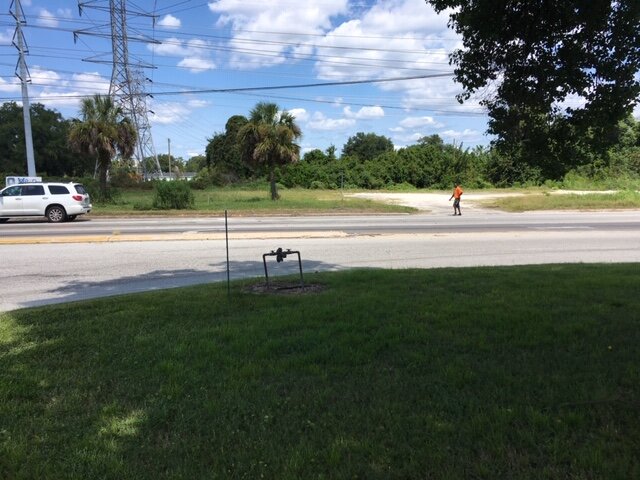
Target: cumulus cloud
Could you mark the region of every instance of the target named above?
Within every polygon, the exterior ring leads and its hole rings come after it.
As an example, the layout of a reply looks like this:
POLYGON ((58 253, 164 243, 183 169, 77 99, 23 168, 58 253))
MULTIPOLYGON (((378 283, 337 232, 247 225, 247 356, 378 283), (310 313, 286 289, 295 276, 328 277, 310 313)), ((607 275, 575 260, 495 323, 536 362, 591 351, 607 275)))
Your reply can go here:
POLYGON ((404 128, 408 128, 410 129, 428 126, 436 127, 440 127, 443 125, 438 122, 436 122, 434 118, 430 116, 422 116, 420 117, 408 117, 399 122, 399 125, 404 128))
POLYGON ((384 117, 384 111, 381 107, 377 106, 365 107, 360 108, 357 112, 352 112, 350 106, 346 106, 343 110, 345 117, 350 118, 361 120, 362 119, 369 119, 380 118, 384 117))
POLYGON ((29 93, 32 100, 43 104, 48 108, 63 108, 67 107, 72 115, 77 115, 81 98, 97 93, 108 94, 110 79, 95 72, 86 72, 69 75, 42 68, 36 65, 30 68, 32 82, 29 89, 29 93))
POLYGON ((470 129, 465 129, 461 131, 451 129, 440 132, 439 135, 442 137, 460 141, 465 140, 476 140, 482 137, 482 133, 476 130, 470 129))
POLYGON ((193 73, 200 73, 209 70, 215 69, 216 65, 210 57, 210 53, 212 45, 208 42, 200 39, 192 39, 185 41, 174 37, 167 39, 160 44, 151 44, 147 47, 158 55, 172 57, 184 57, 178 62, 178 66, 189 69, 193 73))
POLYGON ((312 117, 307 123, 307 128, 314 130, 337 131, 349 128, 355 125, 356 121, 353 119, 337 119, 327 118, 322 112, 315 112, 312 117))
POLYGON ((357 17, 350 18, 337 25, 316 42, 319 56, 314 67, 320 78, 335 81, 420 76, 447 75, 441 78, 433 77, 376 84, 378 88, 383 91, 401 95, 401 105, 408 109, 426 109, 436 111, 466 111, 476 106, 472 102, 460 106, 454 98, 462 90, 453 80, 453 70, 449 63, 449 53, 461 46, 460 38, 447 26, 448 12, 437 14, 430 6, 419 0, 397 0, 377 3, 357 17))
POLYGON ((193 57, 188 57, 178 62, 178 66, 183 67, 189 69, 193 73, 200 73, 204 71, 215 69, 216 65, 211 60, 203 58, 193 57))
POLYGON ((309 114, 305 109, 301 108, 294 108, 296 109, 292 109, 288 110, 288 114, 289 113, 297 120, 301 122, 306 122, 309 118, 309 114))
POLYGON ((56 27, 60 24, 58 20, 54 14, 43 8, 44 9, 40 9, 35 23, 48 27, 56 27))
POLYGON ((154 114, 149 118, 153 123, 160 124, 165 124, 180 123, 189 116, 191 109, 183 103, 175 102, 154 102, 152 108, 154 114))
POLYGON ((414 144, 424 137, 426 136, 418 131, 414 133, 408 134, 401 135, 403 134, 393 136, 394 143, 401 142, 405 144, 414 144))
POLYGON ((153 115, 150 117, 150 121, 155 124, 171 124, 180 123, 187 119, 192 114, 195 109, 203 108, 210 104, 209 102, 196 99, 189 99, 188 101, 182 102, 165 102, 153 100, 150 106, 153 111, 153 115))
POLYGON ((331 19, 349 12, 348 0, 326 0, 318 4, 308 3, 302 8, 283 8, 281 4, 265 2, 248 2, 240 0, 219 0, 208 3, 211 12, 219 15, 217 23, 219 27, 230 26, 234 38, 229 43, 235 50, 230 59, 231 65, 236 68, 251 69, 281 64, 287 61, 287 56, 293 55, 297 58, 311 54, 314 49, 311 45, 315 40, 313 36, 322 34, 331 28, 331 19), (260 42, 260 53, 247 51, 257 49, 254 42, 260 42), (282 32, 266 35, 260 32, 282 32))
POLYGON ((192 108, 203 108, 211 104, 207 101, 206 100, 196 99, 191 99, 186 103, 192 108))
POLYGON ((181 20, 177 18, 170 14, 167 14, 166 16, 161 19, 158 23, 159 26, 171 29, 176 29, 181 27, 181 20))
POLYGON ((20 92, 21 88, 19 81, 17 78, 7 81, 0 77, 0 92, 15 93, 20 92))

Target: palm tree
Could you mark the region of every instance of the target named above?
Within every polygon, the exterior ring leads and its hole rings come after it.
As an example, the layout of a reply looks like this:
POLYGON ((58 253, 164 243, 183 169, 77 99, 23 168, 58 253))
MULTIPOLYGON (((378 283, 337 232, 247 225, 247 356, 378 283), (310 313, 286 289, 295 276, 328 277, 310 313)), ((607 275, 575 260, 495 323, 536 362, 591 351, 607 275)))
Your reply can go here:
POLYGON ((99 172, 99 181, 102 197, 107 199, 107 173, 111 166, 112 159, 118 154, 125 158, 130 158, 133 154, 137 139, 137 131, 129 119, 124 116, 122 110, 113 100, 110 96, 104 96, 97 94, 92 97, 84 99, 81 106, 82 121, 75 121, 70 130, 68 138, 69 143, 73 149, 79 152, 88 154, 96 158, 99 172))
POLYGON ((272 200, 279 199, 275 178, 275 166, 298 161, 300 152, 300 146, 293 142, 302 136, 301 128, 295 123, 294 116, 285 111, 280 111, 278 106, 273 103, 260 102, 251 110, 248 122, 238 132, 238 138, 244 159, 252 163, 262 164, 268 169, 272 200))

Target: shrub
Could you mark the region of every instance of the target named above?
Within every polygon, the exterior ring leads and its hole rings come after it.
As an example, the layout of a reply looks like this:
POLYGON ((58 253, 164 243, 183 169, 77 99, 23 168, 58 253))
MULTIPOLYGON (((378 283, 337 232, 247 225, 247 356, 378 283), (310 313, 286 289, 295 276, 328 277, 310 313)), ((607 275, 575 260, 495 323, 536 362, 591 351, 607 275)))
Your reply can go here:
POLYGON ((153 208, 162 210, 175 209, 189 209, 194 208, 194 196, 189 185, 186 181, 159 181, 154 183, 154 187, 153 208))

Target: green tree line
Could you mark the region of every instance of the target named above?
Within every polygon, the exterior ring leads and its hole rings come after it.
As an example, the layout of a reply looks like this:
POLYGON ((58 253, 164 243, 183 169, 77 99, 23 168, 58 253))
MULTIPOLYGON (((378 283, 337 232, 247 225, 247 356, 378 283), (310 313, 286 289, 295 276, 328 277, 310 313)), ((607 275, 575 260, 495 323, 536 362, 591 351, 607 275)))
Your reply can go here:
MULTIPOLYGON (((598 155, 591 151, 583 157, 561 156, 550 159, 543 154, 523 159, 516 153, 506 154, 494 146, 470 148, 446 143, 436 135, 423 138, 413 145, 397 149, 389 138, 371 133, 360 132, 346 140, 339 155, 334 145, 323 151, 318 149, 306 152, 300 159, 296 147, 279 160, 274 162, 269 140, 281 120, 277 109, 271 108, 267 124, 272 130, 256 129, 257 118, 251 120, 239 114, 228 118, 224 132, 215 133, 208 141, 205 154, 185 161, 171 156, 172 171, 176 167, 183 171, 200 171, 191 186, 198 188, 243 182, 267 177, 286 187, 319 188, 361 188, 374 189, 400 187, 431 188, 450 188, 455 181, 474 188, 494 186, 537 185, 550 181, 560 182, 567 178, 580 178, 586 181, 615 181, 618 187, 640 181, 640 122, 629 116, 615 125, 616 143, 598 155), (241 141, 249 132, 265 134, 263 140, 251 146, 241 141), (256 145, 263 145, 266 156, 256 155, 256 145), (547 168, 552 160, 554 169, 547 168)), ((94 176, 96 166, 95 155, 79 153, 71 148, 69 133, 80 120, 65 120, 59 113, 34 103, 32 111, 37 174, 50 178, 94 176)), ((0 176, 25 174, 24 138, 21 107, 13 103, 5 103, 0 108, 0 176)), ((109 164, 111 183, 122 186, 133 186, 140 180, 131 161, 118 159, 109 164)), ((161 154, 158 159, 168 169, 169 157, 161 154)), ((302 132, 294 129, 294 138, 302 132)), ((265 105, 258 104, 255 108, 264 109, 265 105)), ((293 120, 285 116, 287 122, 293 120)))

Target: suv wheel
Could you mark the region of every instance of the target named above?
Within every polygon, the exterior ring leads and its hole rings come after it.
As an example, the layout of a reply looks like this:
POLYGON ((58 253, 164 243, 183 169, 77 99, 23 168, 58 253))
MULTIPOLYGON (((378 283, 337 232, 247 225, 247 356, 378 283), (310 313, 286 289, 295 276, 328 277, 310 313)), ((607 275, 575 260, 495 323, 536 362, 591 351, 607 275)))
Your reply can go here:
POLYGON ((55 205, 48 208, 46 212, 46 216, 49 222, 57 223, 65 221, 67 217, 65 209, 61 206, 55 205))

